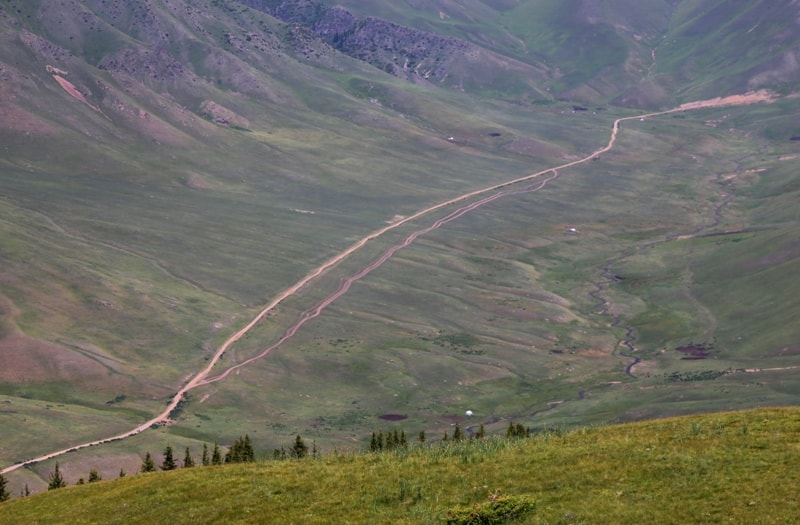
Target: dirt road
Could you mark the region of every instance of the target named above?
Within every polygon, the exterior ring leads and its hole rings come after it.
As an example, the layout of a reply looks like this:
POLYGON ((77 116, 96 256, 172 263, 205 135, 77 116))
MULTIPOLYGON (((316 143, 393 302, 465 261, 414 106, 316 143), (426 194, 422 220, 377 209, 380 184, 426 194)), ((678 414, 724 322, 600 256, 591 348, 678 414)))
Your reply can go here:
POLYGON ((610 138, 606 145, 583 158, 508 181, 464 194, 426 208, 371 233, 319 266, 299 281, 278 295, 267 305, 245 326, 228 338, 218 349, 205 367, 195 375, 176 393, 163 411, 130 431, 52 452, 12 465, 0 471, 4 474, 33 463, 48 460, 76 450, 124 439, 140 433, 155 425, 167 423, 171 414, 183 399, 186 393, 202 385, 222 380, 235 370, 265 356, 291 338, 305 323, 319 315, 328 306, 347 292, 352 284, 383 264, 398 250, 413 243, 417 238, 490 202, 510 194, 540 190, 562 170, 585 163, 613 149, 622 121, 650 118, 671 113, 701 109, 743 105, 774 101, 774 96, 764 91, 688 103, 672 109, 616 119, 613 123, 610 138), (409 235, 400 243, 390 248, 371 264, 343 282, 339 289, 301 316, 299 320, 287 330, 280 339, 257 355, 222 372, 214 377, 210 377, 211 372, 226 351, 245 335, 283 301, 299 292, 302 288, 350 256, 371 241, 405 224, 437 211, 481 196, 485 197, 457 209, 429 226, 416 231, 409 235), (524 188, 501 191, 510 186, 515 186, 541 177, 547 174, 552 174, 537 185, 524 188))

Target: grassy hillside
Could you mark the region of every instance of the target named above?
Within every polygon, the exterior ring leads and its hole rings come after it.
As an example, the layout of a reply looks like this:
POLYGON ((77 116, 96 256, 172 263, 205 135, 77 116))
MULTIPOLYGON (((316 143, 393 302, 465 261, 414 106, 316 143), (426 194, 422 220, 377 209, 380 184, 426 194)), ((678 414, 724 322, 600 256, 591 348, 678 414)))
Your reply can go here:
POLYGON ((68 515, 71 523, 407 523, 485 523, 492 521, 466 521, 464 515, 487 515, 504 505, 520 510, 516 519, 501 522, 538 524, 737 523, 789 524, 795 522, 798 510, 796 487, 798 479, 797 441, 800 436, 800 413, 795 409, 764 409, 559 432, 544 431, 527 438, 507 440, 496 438, 412 448, 408 451, 374 454, 330 453, 319 458, 188 469, 159 473, 130 475, 122 479, 60 489, 0 504, 0 524, 63 522, 68 515))
MULTIPOLYGON (((385 2, 343 4, 361 16, 375 15, 470 42, 494 62, 470 72, 484 80, 509 60, 526 62, 537 89, 519 96, 499 83, 461 91, 451 85, 405 81, 337 51, 310 30, 232 1, 9 0, 0 5, 0 465, 6 467, 33 457, 133 429, 164 409, 174 393, 205 366, 223 342, 283 291, 358 240, 433 204, 590 155, 608 142, 613 119, 649 111, 618 106, 651 107, 767 86, 782 95, 771 104, 701 110, 625 122, 613 151, 558 173, 546 183, 502 188, 509 193, 430 232, 437 221, 478 198, 437 210, 381 235, 280 304, 225 354, 212 375, 237 367, 270 346, 343 284, 416 232, 426 232, 365 277, 266 357, 191 391, 171 425, 66 455, 59 461, 68 474, 97 462, 105 477, 140 464, 144 451, 230 441, 246 432, 266 451, 301 434, 328 449, 363 444, 386 417, 402 418, 405 430, 440 435, 469 409, 476 413, 470 424, 501 433, 510 417, 535 428, 578 426, 709 411, 798 403, 797 253, 797 123, 796 72, 788 66, 797 35, 786 26, 788 4, 697 2, 465 2, 459 17, 451 3, 385 2), (755 21, 739 39, 746 18, 755 21)), ((42 489, 53 463, 44 462, 11 473, 12 485, 42 489)))

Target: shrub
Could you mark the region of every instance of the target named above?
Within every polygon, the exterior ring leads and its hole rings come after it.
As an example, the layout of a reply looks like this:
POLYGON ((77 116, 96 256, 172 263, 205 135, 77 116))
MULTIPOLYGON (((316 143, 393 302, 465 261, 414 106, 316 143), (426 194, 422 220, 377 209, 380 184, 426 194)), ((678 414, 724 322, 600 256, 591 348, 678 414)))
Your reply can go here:
POLYGON ((460 506, 448 511, 444 519, 448 525, 491 525, 500 524, 512 519, 518 518, 535 511, 535 502, 529 498, 522 496, 508 496, 504 497, 490 496, 490 500, 482 503, 476 503, 471 506, 460 506))

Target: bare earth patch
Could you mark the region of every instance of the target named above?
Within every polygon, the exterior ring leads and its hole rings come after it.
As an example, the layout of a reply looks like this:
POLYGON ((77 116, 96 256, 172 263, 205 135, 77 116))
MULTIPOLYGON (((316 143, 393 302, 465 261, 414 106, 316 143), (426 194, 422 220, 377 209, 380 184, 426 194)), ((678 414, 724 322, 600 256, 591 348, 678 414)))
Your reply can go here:
POLYGON ((91 104, 77 88, 70 82, 62 77, 57 75, 53 75, 53 77, 66 92, 95 111, 100 112, 99 108, 91 104))
POLYGON ((768 90, 760 90, 738 95, 733 95, 725 97, 718 97, 711 99, 686 103, 679 107, 680 110, 696 109, 707 107, 738 106, 763 102, 770 103, 778 98, 768 90))

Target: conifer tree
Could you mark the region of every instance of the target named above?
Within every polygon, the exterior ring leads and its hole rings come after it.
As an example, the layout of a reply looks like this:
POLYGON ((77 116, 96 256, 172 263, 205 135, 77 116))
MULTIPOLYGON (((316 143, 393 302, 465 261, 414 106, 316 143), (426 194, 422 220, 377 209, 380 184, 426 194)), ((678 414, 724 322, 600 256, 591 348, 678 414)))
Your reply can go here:
POLYGON ((384 446, 384 437, 382 431, 379 431, 379 432, 376 439, 377 441, 377 449, 379 452, 383 450, 384 446))
POLYGON ((151 455, 149 451, 148 451, 142 464, 140 469, 142 473, 152 472, 156 472, 156 467, 151 455))
POLYGON ((162 462, 161 469, 165 471, 177 469, 177 465, 173 455, 173 451, 171 446, 167 445, 164 451, 164 458, 162 462))
POLYGON ((186 468, 190 468, 195 466, 194 461, 190 453, 189 447, 187 446, 185 450, 185 455, 183 461, 183 467, 186 468))
POLYGON ((93 468, 90 471, 88 479, 88 482, 91 483, 99 481, 102 479, 100 475, 97 470, 93 468))
POLYGON ((254 450, 249 434, 245 434, 245 436, 241 446, 241 454, 243 462, 255 462, 255 455, 254 450))
POLYGON ((447 431, 446 432, 445 430, 444 435, 442 439, 442 442, 447 442, 449 441, 449 437, 447 431))
POLYGON ((210 463, 209 452, 208 447, 206 443, 203 443, 203 448, 201 460, 203 466, 208 466, 210 463))
POLYGON ((458 422, 457 424, 456 422, 453 435, 453 440, 456 441, 460 441, 464 439, 464 434, 458 422))
POLYGON ((255 462, 255 456, 253 446, 248 434, 245 437, 241 437, 235 440, 231 447, 229 449, 225 456, 225 463, 255 462))
POLYGON ((224 463, 236 463, 240 462, 239 459, 239 442, 237 438, 227 451, 224 457, 224 463))
POLYGON ((85 483, 85 479, 82 477, 80 477, 76 483, 78 485, 84 485, 85 483))
POLYGON ((481 439, 485 437, 486 433, 485 434, 485 429, 483 424, 480 424, 479 428, 475 435, 476 440, 477 439, 481 439))
POLYGON ((221 465, 222 463, 222 457, 220 449, 217 443, 215 441, 212 454, 212 458, 211 461, 212 465, 221 465))
POLYGON ((121 468, 120 469, 118 477, 121 478, 125 477, 126 475, 125 469, 121 468))
POLYGON ((419 443, 424 444, 426 441, 426 435, 424 430, 421 430, 418 435, 418 437, 417 439, 419 443))
POLYGON ((319 454, 316 443, 316 440, 313 440, 312 443, 312 453, 311 453, 313 458, 318 458, 319 456, 319 454))
POLYGON ((388 431, 386 435, 386 450, 393 450, 396 446, 395 434, 393 432, 389 431, 388 431))
POLYGON ((369 448, 370 452, 378 452, 377 436, 376 435, 374 431, 373 430, 371 437, 370 444, 369 448))
POLYGON ((510 421, 506 433, 506 438, 520 438, 529 436, 529 430, 527 429, 520 423, 514 424, 513 421, 510 421))
POLYGON ((405 430, 401 431, 400 436, 399 445, 403 448, 407 448, 408 444, 407 438, 404 431, 405 430))
POLYGON ((6 501, 10 498, 10 494, 7 487, 7 480, 5 476, 0 472, 0 502, 6 501))
POLYGON ((60 472, 59 467, 59 463, 56 461, 54 470, 49 476, 48 490, 53 490, 65 487, 67 484, 60 472))
POLYGON ((26 483, 24 487, 24 490, 22 494, 23 497, 29 497, 31 493, 28 484, 26 483))
POLYGON ((306 457, 308 453, 308 448, 307 446, 299 434, 296 437, 294 444, 292 448, 292 457, 299 459, 306 457))

